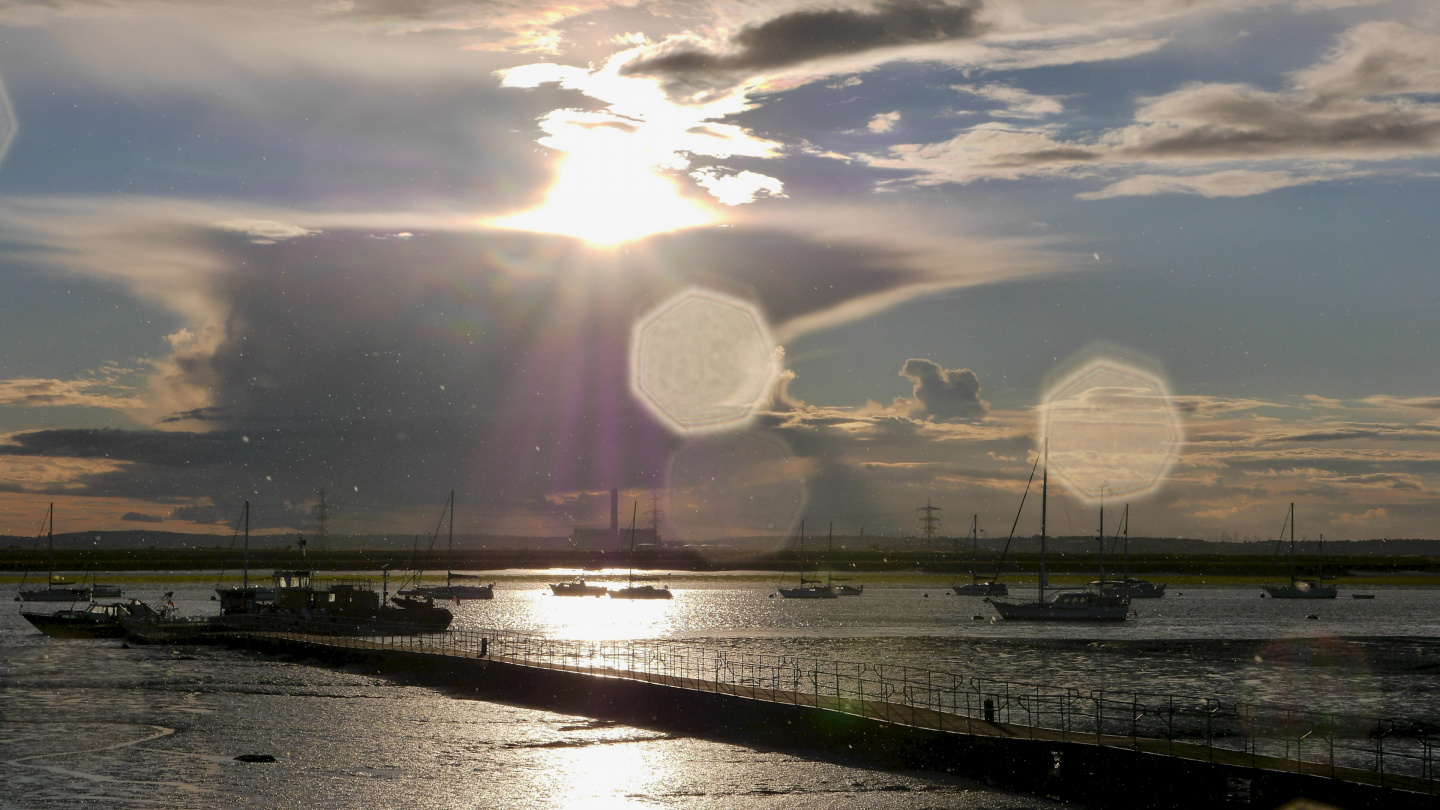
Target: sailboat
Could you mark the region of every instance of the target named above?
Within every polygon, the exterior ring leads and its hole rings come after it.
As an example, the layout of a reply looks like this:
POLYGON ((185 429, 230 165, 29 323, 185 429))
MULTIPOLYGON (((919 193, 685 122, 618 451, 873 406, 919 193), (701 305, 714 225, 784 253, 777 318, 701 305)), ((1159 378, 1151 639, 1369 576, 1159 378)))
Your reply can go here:
POLYGON ((802 520, 797 546, 797 552, 800 557, 800 579, 798 585, 794 587, 781 587, 777 589, 781 596, 786 598, 809 599, 829 599, 838 598, 839 594, 834 589, 829 582, 822 582, 817 579, 807 579, 803 567, 803 555, 805 532, 804 524, 802 520))
POLYGON ((971 563, 972 583, 966 584, 957 584, 952 587, 951 592, 958 596, 1008 596, 1008 587, 1004 583, 996 582, 993 578, 982 582, 979 577, 978 570, 978 515, 972 515, 972 559, 971 563))
POLYGON ((415 587, 405 592, 428 596, 434 599, 451 600, 491 600, 494 595, 494 583, 478 585, 456 584, 453 580, 471 578, 466 575, 458 575, 453 572, 453 551, 455 494, 452 490, 442 515, 442 521, 448 511, 449 521, 447 548, 447 573, 445 586, 415 587))
MULTIPOLYGON (((1162 598, 1165 594, 1166 584, 1130 578, 1128 567, 1128 527, 1129 503, 1124 506, 1121 522, 1123 529, 1123 565, 1121 579, 1107 579, 1103 574, 1103 562, 1102 566, 1102 579, 1090 583, 1103 593, 1134 598, 1162 598)), ((1103 555, 1103 503, 1102 505, 1102 551, 1103 555)))
POLYGON ((632 507, 632 524, 630 534, 629 562, 630 566, 628 585, 623 588, 609 590, 609 598, 622 599, 669 599, 673 596, 668 588, 658 588, 650 584, 636 585, 634 568, 635 542, 636 535, 635 530, 636 513, 638 509, 638 501, 632 507))
MULTIPOLYGON (((219 598, 221 615, 252 614, 262 607, 272 605, 275 600, 275 588, 252 586, 249 581, 249 527, 250 505, 246 499, 240 519, 237 523, 235 533, 244 532, 242 567, 242 583, 240 587, 231 586, 226 588, 216 587, 216 593, 219 598)), ((232 550, 235 538, 232 534, 232 550)))
POLYGON ((1090 591, 1055 591, 1047 597, 1046 590, 1048 586, 1046 563, 1047 538, 1046 515, 1048 492, 1048 440, 1043 454, 1046 465, 1042 482, 1041 535, 1040 564, 1037 599, 1032 602, 1010 602, 987 597, 985 601, 994 607, 1001 618, 1009 620, 1048 621, 1123 621, 1129 616, 1130 602, 1128 597, 1103 594, 1090 591))
MULTIPOLYGON (((1289 507, 1286 519, 1290 532, 1290 584, 1264 585, 1264 590, 1270 597, 1280 599, 1332 599, 1337 597, 1337 589, 1333 586, 1324 585, 1322 581, 1301 580, 1297 577, 1295 557, 1295 535, 1294 502, 1289 507)), ((1322 561, 1320 579, 1323 580, 1323 563, 1322 561)), ((1321 551, 1323 555, 1323 534, 1321 540, 1321 551)), ((1283 543, 1284 526, 1282 526, 1281 538, 1283 543)))
POLYGON ((16 599, 23 602, 70 602, 89 601, 91 597, 90 589, 75 585, 68 581, 55 579, 54 570, 53 535, 54 506, 50 503, 45 522, 47 543, 47 582, 45 588, 24 589, 24 577, 16 599))
MULTIPOLYGON (((827 581, 838 596, 858 596, 863 595, 864 585, 853 585, 827 574, 827 581)), ((830 559, 830 565, 833 570, 833 522, 829 525, 828 540, 828 548, 827 555, 830 559)))

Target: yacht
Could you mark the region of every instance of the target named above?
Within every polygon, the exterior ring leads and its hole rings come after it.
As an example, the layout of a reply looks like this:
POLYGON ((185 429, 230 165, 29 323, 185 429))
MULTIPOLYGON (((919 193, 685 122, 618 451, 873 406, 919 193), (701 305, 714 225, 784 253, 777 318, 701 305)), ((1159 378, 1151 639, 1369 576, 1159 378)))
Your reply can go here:
MULTIPOLYGON (((1294 503, 1291 502, 1286 520, 1290 533, 1290 584, 1267 585, 1263 586, 1264 590, 1271 598, 1284 599, 1333 599, 1337 597, 1336 587, 1323 584, 1323 534, 1320 538, 1322 559, 1319 581, 1301 579, 1297 577, 1295 557, 1295 534, 1294 503)), ((1280 536, 1283 542, 1284 532, 1284 525, 1280 536)))
POLYGON ((28 602, 86 602, 91 600, 91 589, 62 579, 56 579, 54 572, 53 533, 54 505, 50 503, 45 522, 47 545, 47 584, 45 588, 24 588, 24 577, 15 601, 28 602))
MULTIPOLYGON (((1122 576, 1118 578, 1108 578, 1104 576, 1102 563, 1102 579, 1090 583, 1102 593, 1133 598, 1163 598, 1167 584, 1136 579, 1129 576, 1128 563, 1128 523, 1129 505, 1125 504, 1121 522, 1123 529, 1123 561, 1122 576)), ((1102 526, 1103 524, 1103 504, 1102 506, 1102 526)))
POLYGON ((443 520, 447 511, 449 516, 449 526, 447 550, 447 567, 446 584, 442 586, 413 587, 407 592, 442 600, 493 600, 495 583, 485 584, 456 584, 455 579, 472 579, 472 575, 454 574, 453 569, 453 538, 455 494, 452 489, 441 519, 443 520))
POLYGON ((978 572, 978 515, 972 515, 972 559, 971 564, 972 582, 963 584, 959 583, 952 586, 951 593, 960 596, 1008 596, 1008 588, 1004 583, 998 582, 993 579, 981 581, 978 572))
MULTIPOLYGON (((777 589, 782 597, 794 599, 833 599, 838 598, 838 594, 830 582, 807 578, 802 569, 798 584, 792 587, 781 587, 777 589)), ((797 554, 801 559, 800 564, 803 570, 803 553, 805 534, 804 520, 802 520, 796 548, 797 554)))
POLYGON ((1003 619, 1027 621, 1125 621, 1130 613, 1130 601, 1128 597, 1085 591, 1057 591, 1047 595, 1046 549, 1047 545, 1046 512, 1048 493, 1048 440, 1043 455, 1046 465, 1042 479, 1041 528, 1040 564, 1037 599, 1032 602, 1011 602, 989 597, 985 599, 1003 619))
POLYGON ((629 560, 630 566, 628 583, 626 587, 611 590, 607 593, 611 599, 672 599, 672 594, 668 587, 657 587, 649 584, 635 585, 634 561, 636 536, 635 529, 635 523, 638 510, 638 501, 632 505, 632 524, 630 534, 629 560))
POLYGON ((569 581, 549 585, 554 596, 593 596, 598 597, 605 596, 609 590, 603 586, 589 585, 583 577, 577 577, 569 581))

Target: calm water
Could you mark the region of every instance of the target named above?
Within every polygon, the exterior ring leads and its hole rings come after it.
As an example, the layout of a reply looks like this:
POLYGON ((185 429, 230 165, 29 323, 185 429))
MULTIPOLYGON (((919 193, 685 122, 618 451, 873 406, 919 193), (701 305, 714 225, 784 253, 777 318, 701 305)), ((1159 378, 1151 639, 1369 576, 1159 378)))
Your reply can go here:
MULTIPOLYGON (((958 780, 895 773, 482 701, 352 671, 298 664, 219 649, 124 648, 118 641, 57 641, 39 635, 12 609, 0 611, 0 807, 300 807, 727 807, 1035 807, 1052 805, 958 780), (253 752, 274 754, 276 764, 237 764, 232 757, 253 752)), ((701 640, 737 649, 902 664, 999 679, 1041 680, 1084 688, 1140 689, 1222 697, 1279 700, 1406 715, 1440 714, 1440 590, 1366 588, 1378 598, 1304 603, 1258 599, 1258 590, 1198 589, 1136 605, 1140 616, 1120 626, 1090 627, 1006 624, 989 620, 990 610, 981 600, 942 595, 940 589, 867 587, 865 596, 822 602, 781 600, 754 580, 671 580, 677 598, 667 603, 549 597, 539 575, 502 581, 495 600, 456 607, 456 628, 495 626, 579 639, 664 638, 701 640)), ((177 607, 188 614, 213 612, 208 586, 173 586, 177 607)), ((126 594, 154 600, 160 589, 149 585, 126 594)))

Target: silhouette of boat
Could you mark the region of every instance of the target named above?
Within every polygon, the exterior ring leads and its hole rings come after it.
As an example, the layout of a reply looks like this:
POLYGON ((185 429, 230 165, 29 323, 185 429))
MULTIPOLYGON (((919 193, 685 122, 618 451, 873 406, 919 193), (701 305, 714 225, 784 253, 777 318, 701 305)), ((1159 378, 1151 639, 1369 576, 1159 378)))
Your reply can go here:
POLYGON ((27 602, 80 602, 91 601, 91 589, 65 580, 56 580, 54 572, 53 537, 54 506, 51 502, 44 524, 47 547, 47 583, 45 588, 24 589, 25 576, 22 576, 21 586, 16 597, 16 601, 27 602))
MULTIPOLYGON (((1129 504, 1125 505, 1121 522, 1123 529, 1123 561, 1122 576, 1118 578, 1108 578, 1104 576, 1103 559, 1103 500, 1102 503, 1102 530, 1101 534, 1102 570, 1102 579, 1090 583, 1103 594, 1127 597, 1131 599, 1142 598, 1163 598, 1167 585, 1136 579, 1129 576, 1128 563, 1128 526, 1129 504)), ((1117 535, 1121 534, 1117 527, 1117 535)))
POLYGON ((778 591, 782 597, 794 599, 837 599, 839 595, 828 581, 823 582, 817 579, 810 579, 806 577, 803 568, 804 561, 803 554, 805 534, 805 525, 802 519, 796 549, 802 568, 798 585, 794 587, 778 587, 778 591))
POLYGON ((658 588, 650 584, 635 585, 634 561, 635 549, 635 524, 638 507, 638 501, 632 505, 632 524, 630 534, 629 562, 630 566, 628 583, 626 587, 608 591, 609 598, 618 599, 672 599, 672 592, 666 587, 658 588))
MULTIPOLYGON (((1322 560, 1320 568, 1319 581, 1301 579, 1297 577, 1295 554, 1295 533, 1294 502, 1289 507, 1286 520, 1290 533, 1290 584, 1264 585, 1263 590, 1272 598, 1281 599, 1332 599, 1337 597, 1337 588, 1323 584, 1323 534, 1320 539, 1322 560)), ((1281 538, 1283 543, 1285 527, 1282 526, 1281 538)))
POLYGON ((952 585, 951 592, 958 596, 1008 596, 1008 586, 993 579, 983 581, 979 578, 978 569, 978 515, 972 515, 972 558, 971 563, 972 583, 964 584, 959 583, 952 585))
POLYGON ((125 630, 121 622, 121 617, 140 616, 158 617, 160 614, 141 601, 132 599, 128 603, 90 604, 83 610, 69 609, 48 613, 22 611, 21 615, 41 632, 52 637, 77 639, 116 638, 125 636, 125 630))
POLYGON ((412 587, 408 592, 429 596, 434 599, 447 600, 491 600, 494 595, 494 583, 486 584, 456 584, 453 580, 475 578, 468 575, 458 575, 453 572, 453 553, 455 494, 452 489, 445 509, 442 513, 442 521, 447 511, 449 516, 449 526, 447 550, 447 569, 446 584, 441 586, 412 587))

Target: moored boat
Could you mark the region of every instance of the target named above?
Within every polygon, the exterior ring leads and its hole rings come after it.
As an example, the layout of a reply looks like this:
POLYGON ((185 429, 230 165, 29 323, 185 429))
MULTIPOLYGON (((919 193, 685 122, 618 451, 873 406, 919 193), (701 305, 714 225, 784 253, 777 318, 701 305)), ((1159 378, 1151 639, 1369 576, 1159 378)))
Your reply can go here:
MULTIPOLYGON (((1321 563, 1319 581, 1302 579, 1297 576, 1295 555, 1296 551, 1294 507, 1293 501, 1289 507, 1285 525, 1282 525, 1281 537, 1283 540, 1286 524, 1289 530, 1290 584, 1262 585, 1265 593, 1272 598, 1283 599, 1333 599, 1337 597, 1337 587, 1323 584, 1323 562, 1321 563)), ((1323 534, 1320 541, 1323 561, 1323 534)))
MULTIPOLYGON (((414 593, 445 601, 476 600, 493 600, 495 583, 483 584, 457 584, 453 580, 474 578, 472 576, 455 574, 453 569, 455 493, 452 489, 446 507, 449 518, 449 525, 447 549, 447 567, 446 584, 442 586, 419 586, 409 589, 408 593, 414 593)), ((446 516, 442 511, 442 519, 446 516)))
POLYGON ((24 576, 16 597, 16 601, 27 602, 69 602, 69 603, 90 601, 92 592, 90 588, 55 577, 54 568, 53 539, 54 506, 51 502, 44 524, 47 543, 47 577, 46 588, 24 588, 24 576))
POLYGON ((120 618, 134 616, 159 616, 157 612, 141 601, 133 599, 126 603, 90 604, 83 610, 70 609, 47 613, 22 611, 21 615, 41 632, 52 637, 78 639, 123 637, 126 633, 120 618))
POLYGON ((804 561, 803 555, 805 535, 805 524, 802 519, 796 547, 797 555, 800 560, 801 571, 798 585, 791 587, 778 586, 777 590, 782 597, 793 599, 831 599, 838 598, 838 594, 830 582, 807 578, 803 569, 804 561))
POLYGON ((592 596, 599 597, 604 596, 609 592, 606 587, 587 584, 586 580, 579 576, 569 581, 551 584, 550 588, 554 596, 592 596))
POLYGON ((972 583, 957 583, 952 585, 951 593, 958 596, 1009 596, 1008 587, 1005 583, 999 582, 994 578, 987 580, 981 580, 978 571, 978 515, 972 515, 972 554, 971 565, 972 583))

